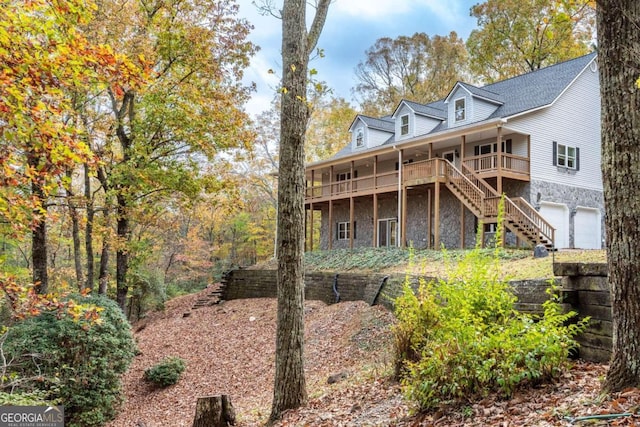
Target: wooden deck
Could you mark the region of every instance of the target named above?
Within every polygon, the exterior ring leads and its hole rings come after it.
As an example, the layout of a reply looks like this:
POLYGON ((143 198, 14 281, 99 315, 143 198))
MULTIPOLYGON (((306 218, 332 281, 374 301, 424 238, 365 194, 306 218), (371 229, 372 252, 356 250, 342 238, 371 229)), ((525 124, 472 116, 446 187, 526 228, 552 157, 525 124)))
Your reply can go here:
MULTIPOLYGON (((428 184, 438 182, 444 182, 446 175, 442 162, 437 162, 437 158, 402 165, 402 172, 397 171, 378 173, 372 175, 339 181, 321 185, 310 186, 306 188, 305 199, 307 203, 341 199, 395 191, 398 189, 400 174, 402 174, 402 185, 408 186, 428 184)), ((499 154, 491 154, 464 158, 462 162, 465 168, 474 172, 479 177, 483 179, 498 177, 530 181, 530 162, 528 158, 505 153, 499 154)))

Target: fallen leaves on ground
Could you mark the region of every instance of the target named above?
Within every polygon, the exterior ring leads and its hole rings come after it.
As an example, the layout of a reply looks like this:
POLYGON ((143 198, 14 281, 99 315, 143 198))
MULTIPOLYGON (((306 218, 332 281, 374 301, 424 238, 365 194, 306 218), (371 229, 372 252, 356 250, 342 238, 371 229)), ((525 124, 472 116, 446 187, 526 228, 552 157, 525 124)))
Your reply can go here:
MULTIPOLYGON (((392 339, 389 328, 393 321, 393 315, 380 306, 370 307, 365 302, 345 302, 329 306, 317 301, 306 301, 305 306, 305 361, 307 384, 310 398, 307 406, 286 413, 277 426, 399 426, 632 426, 640 421, 635 415, 606 419, 582 419, 588 417, 638 412, 640 407, 640 389, 629 389, 611 396, 600 396, 601 381, 606 374, 607 366, 578 361, 555 382, 519 391, 508 401, 491 394, 481 401, 464 403, 429 414, 411 415, 411 405, 403 398, 400 386, 389 377, 392 371, 392 339)), ((262 426, 268 418, 272 396, 275 352, 276 299, 236 300, 192 310, 193 304, 212 290, 208 289, 202 292, 170 301, 163 312, 154 313, 134 327, 140 353, 123 379, 126 400, 117 417, 107 427, 175 427, 192 425, 197 397, 228 393, 238 415, 238 427, 262 426), (177 385, 161 389, 154 388, 142 379, 144 371, 168 356, 177 356, 185 360, 187 368, 177 385)))

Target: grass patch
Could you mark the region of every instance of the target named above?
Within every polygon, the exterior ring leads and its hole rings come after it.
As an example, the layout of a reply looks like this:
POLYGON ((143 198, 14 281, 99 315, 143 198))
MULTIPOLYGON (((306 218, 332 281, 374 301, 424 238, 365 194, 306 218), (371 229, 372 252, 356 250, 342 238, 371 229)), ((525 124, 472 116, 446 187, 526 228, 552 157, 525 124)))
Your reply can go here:
MULTIPOLYGON (((433 277, 446 277, 446 272, 442 251, 430 250, 414 250, 413 261, 410 262, 409 249, 395 248, 355 248, 353 249, 334 249, 330 251, 314 251, 305 253, 305 267, 307 271, 374 272, 387 273, 401 273, 420 274, 433 277)), ((606 255, 604 250, 567 250, 559 251, 544 258, 533 258, 533 250, 523 250, 505 249, 498 252, 498 259, 502 278, 515 279, 543 279, 553 277, 553 261, 558 262, 606 262, 606 255)), ((448 257, 450 261, 459 262, 470 250, 448 250, 448 257)), ((481 252, 493 253, 495 249, 480 249, 481 252)))

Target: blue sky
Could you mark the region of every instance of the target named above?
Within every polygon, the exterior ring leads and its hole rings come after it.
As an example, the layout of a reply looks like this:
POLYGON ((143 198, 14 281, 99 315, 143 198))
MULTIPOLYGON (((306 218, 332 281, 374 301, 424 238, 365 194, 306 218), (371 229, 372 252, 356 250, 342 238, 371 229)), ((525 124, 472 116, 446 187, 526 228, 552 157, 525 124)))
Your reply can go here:
MULTIPOLYGON (((455 30, 459 36, 466 40, 470 32, 476 25, 476 20, 469 15, 469 9, 481 0, 335 0, 330 7, 326 23, 317 47, 324 50, 325 57, 314 60, 310 66, 318 70, 318 78, 326 82, 333 89, 335 94, 352 102, 351 88, 357 84, 354 71, 358 63, 365 59, 365 51, 373 45, 378 38, 385 37, 394 38, 401 35, 409 36, 417 32, 424 32, 431 36, 438 34, 446 35, 455 30)), ((250 36, 250 40, 261 47, 246 73, 245 80, 255 82, 258 89, 245 109, 253 116, 269 108, 278 80, 278 76, 267 73, 269 69, 274 69, 279 76, 281 65, 280 49, 281 41, 281 21, 271 16, 260 16, 251 0, 236 0, 240 6, 239 16, 248 19, 255 27, 250 36)), ((277 0, 279 6, 283 3, 277 0)))

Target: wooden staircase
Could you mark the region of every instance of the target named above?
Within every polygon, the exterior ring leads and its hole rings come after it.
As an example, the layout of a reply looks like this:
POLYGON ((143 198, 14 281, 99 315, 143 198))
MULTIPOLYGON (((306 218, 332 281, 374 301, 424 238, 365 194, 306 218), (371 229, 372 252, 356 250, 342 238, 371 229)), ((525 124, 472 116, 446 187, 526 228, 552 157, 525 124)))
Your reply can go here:
MULTIPOLYGON (((498 192, 470 169, 462 164, 462 172, 446 159, 434 159, 441 163, 437 169, 445 179, 445 185, 473 214, 485 223, 497 222, 499 204, 502 197, 498 192)), ((541 244, 551 251, 554 247, 554 228, 524 199, 520 197, 512 199, 504 196, 504 225, 521 239, 535 246, 541 244)))

